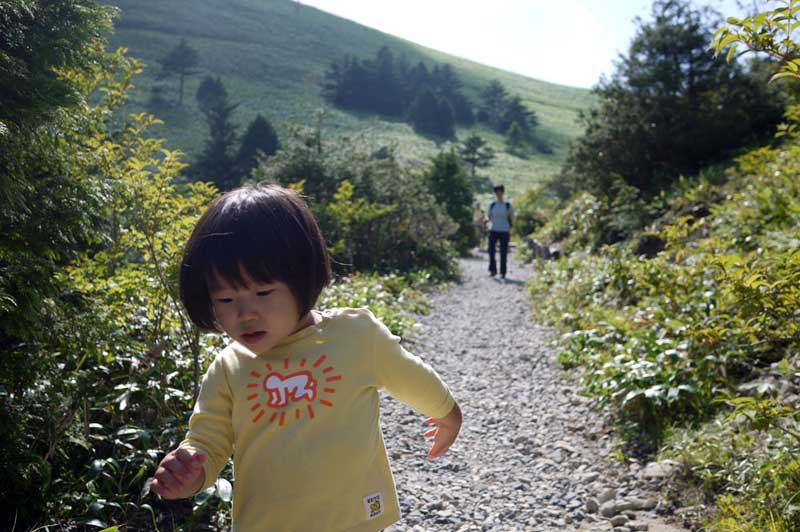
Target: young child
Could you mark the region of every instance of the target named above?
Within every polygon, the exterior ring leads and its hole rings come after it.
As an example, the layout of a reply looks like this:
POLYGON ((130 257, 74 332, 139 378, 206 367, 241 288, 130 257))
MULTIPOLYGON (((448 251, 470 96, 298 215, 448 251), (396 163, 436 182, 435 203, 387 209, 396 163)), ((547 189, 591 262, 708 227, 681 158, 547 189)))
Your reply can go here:
POLYGON ((391 395, 429 416, 435 427, 424 434, 435 439, 427 457, 434 458, 445 454, 460 430, 461 412, 445 384, 431 367, 405 350, 393 334, 367 309, 342 308, 320 312, 313 309, 321 290, 331 281, 326 244, 315 219, 299 195, 276 185, 238 188, 221 196, 200 218, 185 248, 180 273, 180 296, 193 322, 202 329, 228 333, 233 342, 218 354, 205 375, 185 440, 161 461, 150 488, 167 499, 186 498, 212 485, 233 452, 234 466, 233 530, 244 532, 270 531, 285 532, 377 532, 400 518, 398 502, 379 423, 379 389, 386 389, 391 395))

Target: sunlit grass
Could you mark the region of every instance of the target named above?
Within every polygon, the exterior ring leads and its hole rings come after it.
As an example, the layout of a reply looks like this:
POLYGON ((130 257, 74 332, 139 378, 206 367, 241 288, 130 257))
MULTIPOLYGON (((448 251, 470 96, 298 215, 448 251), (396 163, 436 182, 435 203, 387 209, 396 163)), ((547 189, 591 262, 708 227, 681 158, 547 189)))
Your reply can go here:
MULTIPOLYGON (((158 82, 154 79, 160 67, 157 61, 184 36, 202 60, 197 74, 186 79, 183 107, 151 108, 166 123, 153 133, 167 138, 170 146, 185 151, 191 159, 201 151, 208 130, 193 96, 205 75, 221 76, 232 101, 239 104, 233 116, 241 131, 259 113, 270 119, 283 139, 294 124, 313 125, 315 110, 326 105, 319 95, 319 83, 329 63, 347 54, 369 57, 386 44, 398 55, 404 53, 412 64, 420 60, 451 63, 463 80, 466 94, 475 101, 481 88, 491 79, 499 79, 512 93, 519 94, 539 118, 538 136, 554 149, 552 155, 533 152, 526 160, 506 153, 502 136, 482 127, 476 128, 499 153, 492 166, 480 172, 493 181, 505 182, 510 197, 558 170, 564 158, 569 140, 581 133, 576 120, 579 110, 588 107, 593 97, 587 90, 561 86, 531 79, 437 52, 320 11, 285 0, 173 0, 166 2, 151 0, 112 0, 123 12, 111 39, 112 46, 124 46, 148 65, 144 74, 138 77, 126 113, 145 110, 154 84, 168 84, 166 97, 177 101, 177 80, 158 82)), ((412 168, 422 166, 429 157, 451 145, 416 135, 406 123, 381 119, 376 115, 356 115, 329 108, 324 124, 324 137, 333 142, 341 136, 361 135, 371 146, 394 145, 399 159, 412 168)), ((459 129, 458 136, 462 139, 469 131, 459 129)))

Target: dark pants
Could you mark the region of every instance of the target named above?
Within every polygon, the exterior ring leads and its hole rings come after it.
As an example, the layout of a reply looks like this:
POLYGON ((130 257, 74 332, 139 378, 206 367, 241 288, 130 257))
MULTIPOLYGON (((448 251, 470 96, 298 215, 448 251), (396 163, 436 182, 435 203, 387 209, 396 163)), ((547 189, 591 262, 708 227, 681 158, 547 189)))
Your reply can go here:
POLYGON ((497 274, 497 269, 495 256, 496 248, 496 244, 499 240, 500 246, 500 272, 503 277, 506 273, 507 256, 510 233, 508 232, 490 231, 488 241, 488 251, 490 259, 489 268, 489 272, 492 274, 497 274))

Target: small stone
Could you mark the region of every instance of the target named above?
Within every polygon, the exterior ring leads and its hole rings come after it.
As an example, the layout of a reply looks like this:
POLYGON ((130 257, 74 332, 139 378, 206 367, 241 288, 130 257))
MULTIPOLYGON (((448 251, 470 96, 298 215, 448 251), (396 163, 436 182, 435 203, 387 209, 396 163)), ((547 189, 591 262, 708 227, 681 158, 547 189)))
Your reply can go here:
POLYGON ((631 521, 627 523, 628 527, 635 531, 641 531, 645 532, 649 530, 649 526, 648 523, 639 521, 631 521))
POLYGON ((599 510, 600 506, 598 500, 594 498, 588 498, 585 504, 585 508, 588 513, 595 513, 599 510))
POLYGON ((597 498, 599 503, 602 504, 608 501, 616 498, 616 491, 612 488, 607 488, 599 494, 597 498))
POLYGON ((783 401, 786 406, 793 407, 800 405, 800 395, 796 394, 790 394, 783 399, 783 401))
POLYGON ((611 518, 610 521, 611 525, 617 527, 626 525, 629 521, 627 517, 623 515, 618 515, 611 518))
POLYGON ((637 511, 645 509, 646 500, 638 497, 632 497, 625 499, 630 505, 629 509, 637 511))
POLYGON ((599 473, 597 472, 591 471, 593 472, 588 472, 584 475, 582 480, 587 483, 589 483, 593 482, 599 478, 599 473))
POLYGON ((634 509, 634 503, 629 500, 625 499, 617 502, 616 508, 617 512, 626 512, 634 509))
POLYGON ((617 514, 616 505, 616 501, 612 500, 610 501, 604 502, 600 508, 600 514, 605 517, 612 517, 617 514))
POLYGON ((662 479, 671 476, 678 468, 678 463, 671 460, 665 460, 661 462, 651 462, 640 472, 640 477, 646 479, 662 479))

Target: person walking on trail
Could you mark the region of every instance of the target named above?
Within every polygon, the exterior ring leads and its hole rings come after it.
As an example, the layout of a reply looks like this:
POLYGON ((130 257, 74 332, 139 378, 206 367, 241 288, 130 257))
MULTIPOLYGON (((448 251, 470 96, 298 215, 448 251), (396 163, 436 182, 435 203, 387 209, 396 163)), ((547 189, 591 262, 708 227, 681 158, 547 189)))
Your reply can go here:
POLYGON ((496 251, 498 241, 500 245, 500 270, 501 278, 505 279, 507 271, 507 257, 510 234, 510 230, 513 224, 514 213, 513 208, 510 202, 504 200, 504 185, 498 184, 493 188, 497 199, 491 202, 488 209, 487 216, 490 226, 488 242, 489 266, 489 272, 491 276, 497 275, 496 251))

